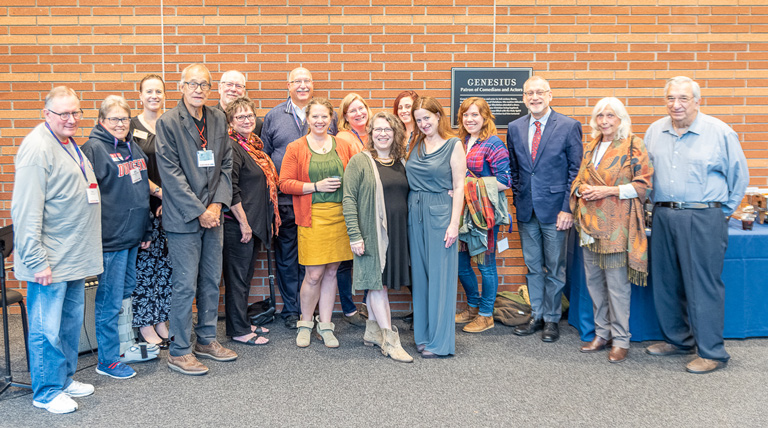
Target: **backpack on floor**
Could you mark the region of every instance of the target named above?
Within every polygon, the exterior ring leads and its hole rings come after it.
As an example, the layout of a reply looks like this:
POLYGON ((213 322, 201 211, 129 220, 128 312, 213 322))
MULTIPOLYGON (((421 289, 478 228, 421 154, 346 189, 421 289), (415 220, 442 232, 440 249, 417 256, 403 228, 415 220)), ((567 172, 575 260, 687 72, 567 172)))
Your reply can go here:
POLYGON ((515 326, 527 323, 531 317, 531 306, 526 301, 525 295, 527 290, 519 290, 518 292, 504 291, 498 293, 494 305, 493 316, 494 320, 508 326, 515 326))

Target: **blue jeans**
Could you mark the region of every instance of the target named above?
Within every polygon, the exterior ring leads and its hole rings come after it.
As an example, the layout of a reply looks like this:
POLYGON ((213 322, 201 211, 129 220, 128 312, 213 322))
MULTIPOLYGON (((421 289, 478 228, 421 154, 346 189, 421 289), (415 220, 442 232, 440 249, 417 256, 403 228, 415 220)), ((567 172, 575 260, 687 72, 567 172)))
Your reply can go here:
POLYGON ((73 281, 59 282, 44 286, 34 282, 27 282, 27 309, 29 316, 29 343, 31 383, 33 391, 33 399, 41 403, 48 403, 72 382, 72 377, 76 371, 81 327, 83 323, 84 293, 84 279, 73 281))
POLYGON ((532 317, 537 320, 542 318, 546 322, 559 322, 562 310, 561 300, 566 277, 566 252, 567 232, 556 230, 556 223, 541 223, 535 215, 527 222, 518 221, 518 227, 521 239, 524 261, 528 270, 526 278, 532 309, 532 317))
POLYGON ((106 365, 119 361, 120 341, 118 331, 118 317, 122 304, 122 300, 130 297, 136 285, 136 263, 138 247, 114 252, 103 252, 103 259, 104 271, 99 277, 99 282, 95 299, 95 326, 98 349, 98 359, 99 363, 106 365))
MULTIPOLYGON (((498 276, 495 255, 495 251, 490 254, 484 254, 484 263, 477 263, 478 270, 480 271, 482 279, 482 296, 478 288, 478 283, 476 275, 471 264, 471 258, 468 251, 459 251, 459 268, 458 273, 459 279, 466 293, 467 297, 468 306, 475 308, 479 308, 479 315, 488 317, 492 316, 494 304, 498 287, 498 276)), ((494 243, 498 236, 499 226, 494 226, 494 243)))
POLYGON ((337 281, 339 298, 342 310, 345 315, 353 313, 358 310, 353 299, 352 288, 352 260, 341 262, 337 271, 337 281))

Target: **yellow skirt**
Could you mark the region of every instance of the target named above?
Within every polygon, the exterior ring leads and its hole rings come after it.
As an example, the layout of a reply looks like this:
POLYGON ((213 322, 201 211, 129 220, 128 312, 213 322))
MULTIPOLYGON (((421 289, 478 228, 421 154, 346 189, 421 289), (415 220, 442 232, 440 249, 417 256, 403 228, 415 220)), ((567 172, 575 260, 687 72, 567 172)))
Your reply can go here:
POLYGON ((299 263, 306 266, 321 265, 353 259, 341 203, 327 202, 325 203, 316 203, 312 205, 311 220, 311 227, 298 226, 298 251, 299 263))

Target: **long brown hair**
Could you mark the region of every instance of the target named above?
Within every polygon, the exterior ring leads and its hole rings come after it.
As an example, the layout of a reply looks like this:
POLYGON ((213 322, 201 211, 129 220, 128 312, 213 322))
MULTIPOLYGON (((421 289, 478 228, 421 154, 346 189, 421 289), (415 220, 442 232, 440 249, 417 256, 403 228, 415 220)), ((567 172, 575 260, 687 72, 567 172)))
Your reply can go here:
POLYGON ((438 127, 437 131, 441 138, 447 139, 454 136, 450 126, 449 120, 443 109, 442 105, 434 97, 421 97, 414 103, 411 114, 412 119, 415 125, 413 142, 408 153, 409 159, 415 149, 423 150, 425 135, 416 123, 415 112, 420 109, 424 109, 438 116, 438 127))
POLYGON ((478 137, 478 141, 484 141, 490 137, 497 134, 497 129, 495 125, 495 117, 491 111, 487 102, 483 98, 477 97, 470 97, 462 103, 458 111, 457 118, 457 122, 459 130, 460 139, 465 140, 469 133, 465 128, 463 124, 463 116, 472 105, 476 105, 483 120, 483 124, 478 137))
POLYGON ((406 154, 405 135, 405 129, 402 123, 397 116, 387 112, 378 112, 372 117, 367 126, 368 137, 368 141, 365 148, 371 153, 372 157, 377 158, 377 152, 374 147, 373 129, 375 120, 380 118, 385 119, 393 130, 393 141, 390 153, 390 157, 397 162, 404 158, 406 154))

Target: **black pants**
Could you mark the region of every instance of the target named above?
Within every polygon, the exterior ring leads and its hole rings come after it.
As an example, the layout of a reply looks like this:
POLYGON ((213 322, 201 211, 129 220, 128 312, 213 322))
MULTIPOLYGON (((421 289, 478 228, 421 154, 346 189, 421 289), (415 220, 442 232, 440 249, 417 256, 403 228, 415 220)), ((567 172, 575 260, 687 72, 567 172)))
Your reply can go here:
POLYGON ((650 248, 651 277, 655 305, 662 333, 667 342, 684 349, 690 349, 698 345, 698 356, 705 358, 727 362, 730 357, 725 349, 723 340, 725 287, 721 277, 728 240, 727 223, 720 208, 674 210, 664 207, 655 207, 653 215, 653 229, 650 248))
POLYGON ((226 336, 241 336, 251 332, 251 325, 247 315, 248 299, 251 281, 253 277, 255 263, 260 247, 261 241, 254 236, 248 243, 241 243, 240 240, 242 236, 238 221, 225 218, 223 244, 223 274, 225 285, 225 308, 226 336))
POLYGON ((281 223, 278 236, 274 239, 275 247, 275 254, 276 276, 279 291, 284 305, 281 314, 283 318, 293 315, 298 316, 300 312, 299 293, 304 274, 304 267, 298 263, 297 227, 292 205, 279 205, 281 223))

